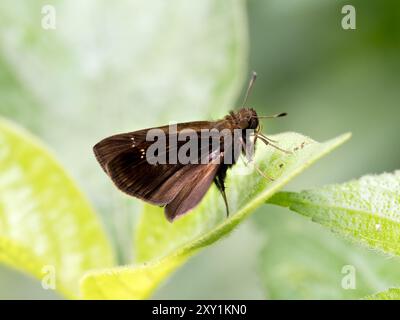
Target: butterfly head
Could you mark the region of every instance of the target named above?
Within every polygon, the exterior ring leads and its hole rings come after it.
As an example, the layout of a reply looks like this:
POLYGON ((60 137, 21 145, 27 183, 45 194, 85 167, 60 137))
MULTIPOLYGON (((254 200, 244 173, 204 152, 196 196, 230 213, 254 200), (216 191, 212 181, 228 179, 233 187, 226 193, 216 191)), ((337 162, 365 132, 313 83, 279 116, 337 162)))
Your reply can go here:
POLYGON ((258 128, 259 124, 258 116, 255 110, 251 108, 243 108, 238 111, 237 116, 238 121, 240 129, 254 129, 254 130, 258 128))

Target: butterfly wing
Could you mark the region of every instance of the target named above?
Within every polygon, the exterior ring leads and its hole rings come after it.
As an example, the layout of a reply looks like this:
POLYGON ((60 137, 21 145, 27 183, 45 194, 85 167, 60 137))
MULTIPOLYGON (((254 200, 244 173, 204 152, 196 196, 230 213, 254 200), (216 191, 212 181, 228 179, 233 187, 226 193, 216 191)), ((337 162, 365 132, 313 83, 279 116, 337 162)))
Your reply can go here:
MULTIPOLYGON (((183 187, 191 182, 194 175, 205 166, 201 164, 182 164, 178 162, 177 164, 157 164, 153 165, 148 163, 144 155, 149 146, 154 142, 145 140, 149 129, 139 131, 115 135, 105 139, 95 145, 94 150, 96 157, 103 169, 110 177, 116 186, 122 191, 128 194, 157 205, 165 205, 172 201, 183 187)), ((212 122, 191 122, 177 125, 178 134, 181 130, 189 128, 192 129, 208 128, 212 126, 212 122)), ((169 147, 167 138, 167 152, 176 152, 183 142, 178 142, 176 149, 169 147)), ((157 128, 150 129, 160 129, 167 133, 169 126, 157 128)))
POLYGON ((183 184, 183 186, 171 202, 168 203, 165 208, 165 214, 168 220, 172 221, 176 218, 184 214, 195 207, 202 199, 205 195, 214 180, 219 169, 221 165, 219 164, 205 164, 198 168, 197 173, 192 175, 190 183, 183 184))
MULTIPOLYGON (((170 126, 164 126, 160 127, 157 127, 126 133, 117 134, 104 139, 95 145, 93 148, 94 153, 103 170, 107 172, 107 165, 116 157, 128 151, 135 153, 139 156, 138 160, 141 160, 141 156, 142 154, 140 150, 146 150, 152 142, 146 141, 147 133, 151 130, 162 130, 167 136, 170 126)), ((203 128, 212 128, 215 122, 201 121, 191 122, 177 124, 177 133, 185 129, 193 129, 197 131, 203 128)))
POLYGON ((165 205, 172 201, 184 185, 188 185, 192 180, 194 175, 205 165, 197 164, 190 164, 186 165, 178 164, 165 164, 149 165, 146 161, 134 162, 135 158, 131 156, 131 152, 117 157, 108 165, 108 172, 110 177, 118 188, 128 194, 157 205, 165 205))
POLYGON ((118 134, 104 139, 95 145, 93 148, 94 153, 97 159, 104 171, 108 174, 108 166, 111 161, 117 157, 127 152, 132 153, 133 158, 135 154, 139 162, 141 155, 140 150, 146 148, 146 136, 147 130, 140 130, 140 131, 118 134))

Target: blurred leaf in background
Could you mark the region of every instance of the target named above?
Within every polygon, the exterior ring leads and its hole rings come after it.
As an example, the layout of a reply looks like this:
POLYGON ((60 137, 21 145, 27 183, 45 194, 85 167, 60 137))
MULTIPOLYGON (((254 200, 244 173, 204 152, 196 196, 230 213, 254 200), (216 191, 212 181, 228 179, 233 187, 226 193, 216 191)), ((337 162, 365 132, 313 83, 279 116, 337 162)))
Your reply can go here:
POLYGON ((86 271, 96 268, 110 267, 114 265, 114 259, 110 244, 94 211, 71 179, 44 146, 29 134, 5 120, 0 118, 0 262, 29 274, 41 280, 48 278, 47 285, 70 298, 76 298, 79 294, 78 288, 79 280, 86 271))

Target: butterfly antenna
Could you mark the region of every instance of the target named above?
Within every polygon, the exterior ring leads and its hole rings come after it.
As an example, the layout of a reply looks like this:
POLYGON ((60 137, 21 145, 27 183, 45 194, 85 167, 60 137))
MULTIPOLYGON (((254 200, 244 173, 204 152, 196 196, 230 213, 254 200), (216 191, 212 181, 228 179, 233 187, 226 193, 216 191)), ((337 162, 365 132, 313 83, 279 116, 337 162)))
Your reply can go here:
POLYGON ((249 82, 248 87, 246 91, 246 93, 242 104, 242 108, 244 107, 247 102, 247 101, 252 89, 257 77, 257 73, 253 71, 252 74, 251 78, 249 82))
POLYGON ((281 117, 287 116, 287 113, 285 112, 281 113, 280 113, 268 116, 257 116, 258 119, 276 118, 281 117))

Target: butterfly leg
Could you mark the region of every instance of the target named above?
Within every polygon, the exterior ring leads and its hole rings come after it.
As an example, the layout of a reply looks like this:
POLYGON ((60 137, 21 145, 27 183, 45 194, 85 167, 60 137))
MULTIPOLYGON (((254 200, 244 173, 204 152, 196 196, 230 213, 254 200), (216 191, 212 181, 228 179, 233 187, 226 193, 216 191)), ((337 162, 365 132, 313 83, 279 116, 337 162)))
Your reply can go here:
MULTIPOLYGON (((274 181, 274 179, 265 174, 258 166, 254 161, 254 158, 249 160, 250 159, 244 158, 244 163, 245 161, 246 166, 250 164, 252 164, 258 173, 262 176, 268 180, 273 181, 274 181)), ((244 139, 239 139, 240 142, 243 148, 245 148, 245 144, 243 140, 244 139)))
POLYGON ((267 140, 268 141, 274 143, 278 143, 278 141, 276 140, 274 140, 262 134, 262 130, 263 128, 262 124, 259 124, 258 128, 255 130, 254 135, 255 139, 254 143, 255 143, 258 137, 261 136, 267 140))
POLYGON ((276 145, 275 145, 270 142, 274 141, 261 134, 258 135, 258 136, 263 143, 268 146, 268 145, 271 146, 276 149, 287 154, 293 154, 293 152, 286 150, 285 150, 281 148, 276 145))
POLYGON ((225 180, 227 167, 221 167, 221 168, 218 172, 214 180, 215 183, 219 191, 220 191, 224 201, 226 209, 226 214, 228 218, 229 216, 229 207, 227 199, 225 190, 225 186, 224 182, 225 180))

